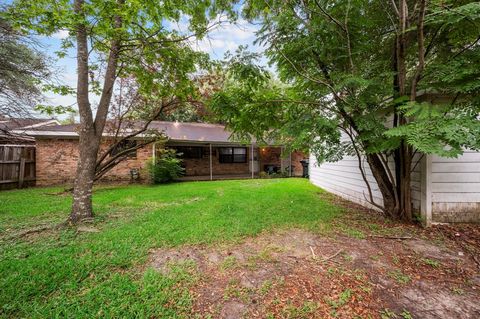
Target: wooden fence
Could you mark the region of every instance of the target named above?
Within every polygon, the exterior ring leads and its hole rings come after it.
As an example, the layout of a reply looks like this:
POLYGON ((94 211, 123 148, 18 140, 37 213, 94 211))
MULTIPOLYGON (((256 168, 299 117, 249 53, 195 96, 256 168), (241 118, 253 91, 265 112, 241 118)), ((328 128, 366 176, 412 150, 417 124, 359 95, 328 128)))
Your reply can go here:
POLYGON ((0 144, 0 189, 20 188, 35 185, 35 145, 16 145, 0 144))

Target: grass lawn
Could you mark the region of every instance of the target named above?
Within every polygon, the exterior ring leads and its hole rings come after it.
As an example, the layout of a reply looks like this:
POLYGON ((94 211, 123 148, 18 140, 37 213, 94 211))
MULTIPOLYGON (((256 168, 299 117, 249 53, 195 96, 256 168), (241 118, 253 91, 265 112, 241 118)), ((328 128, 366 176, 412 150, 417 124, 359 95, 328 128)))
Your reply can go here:
POLYGON ((61 188, 38 188, 0 192, 0 317, 89 317, 188 317, 193 302, 188 289, 198 279, 187 264, 166 276, 148 266, 149 251, 154 248, 179 246, 186 244, 215 244, 238 241, 247 237, 281 228, 296 227, 321 233, 329 230, 331 220, 341 213, 341 209, 325 201, 320 195, 323 191, 313 186, 304 178, 204 182, 189 182, 158 186, 140 186, 98 187, 94 194, 95 221, 84 232, 74 228, 49 229, 36 233, 30 230, 58 224, 66 219, 71 205, 71 196, 57 194, 61 188))

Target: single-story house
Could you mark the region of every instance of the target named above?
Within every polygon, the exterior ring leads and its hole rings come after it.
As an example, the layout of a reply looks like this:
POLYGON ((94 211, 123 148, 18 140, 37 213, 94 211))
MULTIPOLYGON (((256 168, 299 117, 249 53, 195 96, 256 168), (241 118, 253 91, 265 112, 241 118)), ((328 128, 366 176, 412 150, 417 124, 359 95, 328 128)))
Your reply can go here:
MULTIPOLYGON (((131 180, 132 171, 139 172, 142 179, 146 178, 145 168, 147 161, 155 156, 159 148, 166 147, 176 149, 182 156, 185 173, 184 180, 206 180, 240 178, 255 178, 263 171, 285 172, 290 176, 302 176, 302 166, 300 162, 306 156, 299 152, 284 154, 284 147, 277 145, 258 145, 254 142, 247 144, 231 141, 231 132, 227 131, 223 125, 218 124, 173 122, 153 121, 148 128, 164 133, 168 139, 165 145, 156 143, 139 149, 133 154, 129 154, 127 158, 106 174, 104 179, 113 180, 131 180)), ((48 185, 66 183, 73 181, 78 157, 78 125, 56 125, 23 131, 29 136, 35 138, 36 152, 36 169, 37 185, 48 185)), ((106 137, 103 147, 108 146, 108 135, 106 137)), ((134 143, 136 139, 132 139, 130 143, 134 143)))

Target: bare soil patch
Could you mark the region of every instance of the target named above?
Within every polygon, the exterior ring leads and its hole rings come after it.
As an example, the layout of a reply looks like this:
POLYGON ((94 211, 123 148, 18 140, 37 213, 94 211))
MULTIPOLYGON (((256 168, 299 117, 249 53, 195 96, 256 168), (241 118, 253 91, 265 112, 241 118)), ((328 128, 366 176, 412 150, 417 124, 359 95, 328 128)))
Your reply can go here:
POLYGON ((393 222, 372 211, 329 194, 319 193, 327 200, 345 209, 348 213, 337 219, 330 225, 332 229, 328 234, 316 234, 302 229, 293 229, 264 234, 235 245, 211 247, 197 246, 185 246, 181 248, 154 250, 151 255, 151 265, 167 274, 172 264, 194 261, 201 279, 190 291, 194 298, 193 316, 220 318, 436 318, 480 318, 480 225, 439 225, 426 229, 413 225, 393 222))
POLYGON ((226 318, 365 318, 410 318, 480 318, 480 289, 476 264, 466 253, 456 248, 434 244, 432 239, 420 238, 405 240, 396 240, 374 237, 359 239, 341 235, 325 237, 303 230, 294 229, 271 234, 265 234, 236 245, 219 247, 198 247, 188 246, 178 249, 152 251, 151 264, 165 274, 172 264, 193 260, 202 279, 191 291, 195 301, 193 311, 203 317, 226 318))

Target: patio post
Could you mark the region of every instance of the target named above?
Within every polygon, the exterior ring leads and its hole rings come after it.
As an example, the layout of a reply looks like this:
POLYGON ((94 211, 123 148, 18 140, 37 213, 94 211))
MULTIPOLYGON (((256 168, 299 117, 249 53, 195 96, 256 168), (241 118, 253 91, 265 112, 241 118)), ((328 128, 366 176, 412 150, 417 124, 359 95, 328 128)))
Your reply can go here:
POLYGON ((283 156, 284 148, 283 144, 280 148, 280 172, 283 173, 284 171, 284 160, 283 156))
POLYGON ((251 147, 251 177, 253 180, 254 176, 254 145, 252 142, 251 147))
POLYGON ((289 163, 290 161, 289 168, 289 177, 292 177, 292 152, 290 152, 289 155, 289 163))
POLYGON ((210 180, 213 180, 213 176, 212 159, 212 145, 210 142, 209 147, 209 160, 210 176, 210 180))

